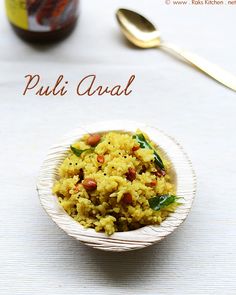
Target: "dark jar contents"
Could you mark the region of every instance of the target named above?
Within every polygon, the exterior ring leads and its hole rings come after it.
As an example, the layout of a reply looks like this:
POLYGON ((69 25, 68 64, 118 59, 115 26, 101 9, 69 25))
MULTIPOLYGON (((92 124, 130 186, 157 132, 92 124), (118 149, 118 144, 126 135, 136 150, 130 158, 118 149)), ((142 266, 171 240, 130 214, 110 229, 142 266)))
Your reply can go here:
POLYGON ((78 16, 78 12, 79 0, 9 0, 5 0, 7 16, 15 32, 23 39, 30 42, 45 43, 49 43, 61 40, 68 36, 73 30, 76 24, 78 16))

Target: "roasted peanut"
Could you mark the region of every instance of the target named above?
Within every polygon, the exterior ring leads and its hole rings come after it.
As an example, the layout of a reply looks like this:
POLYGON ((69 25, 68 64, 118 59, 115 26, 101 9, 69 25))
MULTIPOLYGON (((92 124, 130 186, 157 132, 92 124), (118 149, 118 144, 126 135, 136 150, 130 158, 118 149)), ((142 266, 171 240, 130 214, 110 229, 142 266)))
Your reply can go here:
POLYGON ((104 163, 105 159, 103 155, 97 155, 97 162, 98 162, 102 164, 104 163))
POLYGON ((139 146, 134 146, 132 149, 132 151, 136 151, 141 147, 139 146))
POLYGON ((164 177, 166 174, 165 170, 159 170, 160 171, 156 171, 154 174, 159 177, 164 177))
POLYGON ((131 204, 132 202, 132 195, 129 193, 124 193, 122 200, 123 203, 126 204, 131 204))
POLYGON ((130 181, 132 181, 136 179, 136 170, 133 168, 128 168, 128 172, 126 174, 126 178, 130 181))
POLYGON ((85 178, 82 183, 83 186, 87 191, 91 191, 96 190, 97 186, 97 184, 95 180, 91 178, 85 178))
POLYGON ((146 185, 150 187, 155 187, 157 184, 157 180, 152 180, 151 182, 146 185))
POLYGON ((165 170, 161 170, 161 173, 163 177, 166 175, 166 171, 165 170))
POLYGON ((102 137, 98 134, 92 134, 94 135, 90 135, 87 140, 87 142, 86 140, 87 144, 94 147, 95 146, 98 144, 101 138, 102 137))

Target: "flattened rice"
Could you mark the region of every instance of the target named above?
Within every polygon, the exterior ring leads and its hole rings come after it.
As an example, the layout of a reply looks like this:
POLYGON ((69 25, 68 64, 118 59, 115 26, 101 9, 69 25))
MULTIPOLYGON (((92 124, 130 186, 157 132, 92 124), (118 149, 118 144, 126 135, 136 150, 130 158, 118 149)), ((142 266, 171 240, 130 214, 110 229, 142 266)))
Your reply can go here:
POLYGON ((59 167, 59 176, 53 187, 53 193, 56 194, 61 205, 68 214, 86 228, 93 228, 98 232, 102 231, 109 235, 117 231, 125 231, 137 229, 144 226, 154 224, 159 224, 167 217, 169 213, 175 210, 178 205, 177 199, 175 196, 175 189, 170 174, 171 167, 169 162, 163 156, 160 149, 144 134, 139 130, 134 134, 124 132, 112 131, 99 134, 88 134, 73 144, 67 156, 59 167))

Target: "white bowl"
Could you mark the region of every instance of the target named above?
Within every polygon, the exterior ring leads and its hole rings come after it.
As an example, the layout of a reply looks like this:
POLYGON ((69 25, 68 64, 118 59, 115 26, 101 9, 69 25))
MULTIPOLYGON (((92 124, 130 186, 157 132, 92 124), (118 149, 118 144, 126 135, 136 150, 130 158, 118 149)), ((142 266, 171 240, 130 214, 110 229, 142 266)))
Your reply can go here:
POLYGON ((50 148, 49 152, 41 168, 37 186, 39 197, 42 205, 54 222, 69 235, 89 246, 98 249, 109 251, 126 251, 144 248, 161 240, 175 230, 185 219, 190 211, 196 190, 196 178, 190 161, 180 145, 171 137, 156 128, 147 125, 129 121, 108 121, 97 123, 81 127, 69 134, 58 144, 50 148), (182 197, 181 202, 182 204, 159 225, 146 226, 139 229, 125 232, 117 232, 109 237, 103 233, 98 233, 93 229, 86 229, 67 214, 59 203, 56 196, 52 194, 52 188, 54 183, 58 176, 58 167, 67 155, 70 145, 87 133, 91 133, 115 130, 134 132, 139 128, 147 134, 163 151, 165 155, 170 161, 172 165, 173 177, 176 184, 177 191, 177 195, 182 197))

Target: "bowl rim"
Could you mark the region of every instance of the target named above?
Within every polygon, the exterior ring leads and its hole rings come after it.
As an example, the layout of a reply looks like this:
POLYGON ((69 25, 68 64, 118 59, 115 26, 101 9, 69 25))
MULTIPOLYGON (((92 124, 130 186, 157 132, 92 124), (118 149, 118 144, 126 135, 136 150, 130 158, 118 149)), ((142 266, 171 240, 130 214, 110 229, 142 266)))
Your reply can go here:
POLYGON ((146 247, 158 242, 174 231, 186 218, 192 206, 194 198, 196 194, 196 176, 189 158, 183 148, 175 139, 159 129, 148 124, 127 120, 111 120, 94 123, 82 126, 65 135, 59 143, 50 147, 47 155, 41 167, 36 186, 41 204, 47 213, 56 224, 70 236, 91 247, 107 251, 113 251, 117 252, 134 250, 146 247), (134 132, 138 129, 140 129, 149 136, 151 140, 159 146, 164 154, 170 161, 176 174, 176 186, 177 194, 183 197, 184 202, 159 225, 149 225, 135 230, 124 232, 116 232, 112 235, 108 236, 104 233, 97 232, 93 229, 84 228, 81 224, 68 215, 59 203, 57 197, 52 194, 52 186, 57 176, 58 167, 67 154, 71 144, 87 133, 117 131, 134 132), (155 139, 157 135, 158 139, 155 139))

